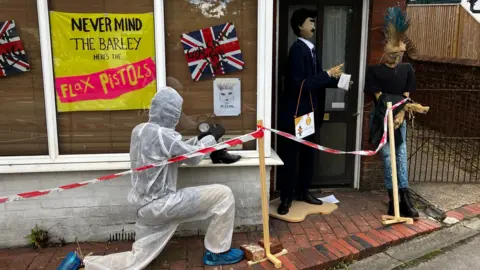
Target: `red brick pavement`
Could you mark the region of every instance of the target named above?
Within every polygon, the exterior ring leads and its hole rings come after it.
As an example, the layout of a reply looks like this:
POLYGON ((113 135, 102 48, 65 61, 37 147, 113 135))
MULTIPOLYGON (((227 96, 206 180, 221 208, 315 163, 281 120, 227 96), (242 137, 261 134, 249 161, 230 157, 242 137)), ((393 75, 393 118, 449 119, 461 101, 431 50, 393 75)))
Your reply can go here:
MULTIPOLYGON (((319 269, 326 269, 342 261, 349 261, 365 257, 378 252, 390 246, 420 235, 439 229, 441 225, 433 221, 424 219, 416 221, 414 225, 398 224, 391 226, 382 226, 380 216, 386 212, 386 206, 383 201, 386 194, 373 192, 342 192, 334 194, 340 201, 339 207, 334 213, 325 216, 319 215, 309 215, 304 222, 296 223, 288 223, 272 218, 270 222, 271 237, 280 240, 289 253, 279 258, 283 263, 283 269, 302 269, 311 268, 315 266, 319 269)), ((205 251, 202 237, 183 237, 172 239, 156 260, 151 263, 148 269, 249 269, 247 262, 243 261, 235 265, 213 268, 202 265, 202 257, 205 251)), ((48 248, 38 252, 28 248, 0 250, 0 269, 56 269, 60 262, 67 253, 76 249, 75 245, 70 244, 59 248, 48 248)), ((101 255, 130 250, 132 242, 121 243, 80 243, 83 254, 93 253, 97 255, 101 255)), ((256 242, 263 237, 261 232, 249 232, 247 233, 235 233, 233 237, 233 246, 237 247, 246 243, 256 242)), ((480 205, 473 205, 455 213, 456 217, 468 213, 472 215, 480 214, 480 205)), ((268 261, 254 265, 253 269, 274 269, 268 261)))
POLYGON ((478 204, 474 204, 461 207, 458 208, 447 212, 446 216, 450 217, 455 218, 460 221, 464 220, 466 218, 470 218, 474 216, 480 215, 480 203, 476 203, 478 204))

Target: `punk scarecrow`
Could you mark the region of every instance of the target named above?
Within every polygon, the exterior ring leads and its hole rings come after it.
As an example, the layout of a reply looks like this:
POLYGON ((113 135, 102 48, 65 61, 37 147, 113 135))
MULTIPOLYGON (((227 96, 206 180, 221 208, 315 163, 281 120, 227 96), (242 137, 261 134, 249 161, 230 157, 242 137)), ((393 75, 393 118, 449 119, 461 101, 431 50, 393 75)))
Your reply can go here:
MULTIPOLYGON (((414 52, 414 48, 405 33, 410 25, 408 17, 399 7, 392 7, 387 9, 384 27, 385 40, 384 53, 379 64, 368 67, 364 92, 372 94, 374 101, 374 105, 370 115, 370 144, 379 145, 384 129, 383 122, 387 109, 387 101, 395 104, 404 99, 409 98, 410 94, 416 90, 416 83, 415 72, 411 64, 401 62, 405 52, 414 52)), ((425 113, 429 108, 409 101, 393 110, 395 134, 395 142, 388 141, 380 151, 384 166, 384 184, 389 196, 388 215, 394 215, 392 180, 392 170, 390 160, 390 143, 395 144, 398 183, 399 191, 400 213, 402 217, 418 218, 419 214, 412 203, 410 197, 407 162, 407 143, 406 138, 407 124, 405 119, 406 113, 420 112, 425 113)))

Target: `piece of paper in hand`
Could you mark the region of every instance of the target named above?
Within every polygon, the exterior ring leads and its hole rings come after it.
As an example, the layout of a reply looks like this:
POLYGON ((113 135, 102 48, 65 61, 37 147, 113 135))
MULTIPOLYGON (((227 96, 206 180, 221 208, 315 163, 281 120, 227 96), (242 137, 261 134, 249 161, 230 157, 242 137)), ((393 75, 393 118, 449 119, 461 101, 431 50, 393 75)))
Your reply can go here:
POLYGON ((327 203, 331 203, 335 204, 341 202, 339 201, 338 201, 334 195, 330 195, 322 198, 317 198, 320 200, 327 203))
POLYGON ((338 88, 343 89, 348 91, 350 86, 351 75, 347 74, 342 74, 337 85, 338 88))

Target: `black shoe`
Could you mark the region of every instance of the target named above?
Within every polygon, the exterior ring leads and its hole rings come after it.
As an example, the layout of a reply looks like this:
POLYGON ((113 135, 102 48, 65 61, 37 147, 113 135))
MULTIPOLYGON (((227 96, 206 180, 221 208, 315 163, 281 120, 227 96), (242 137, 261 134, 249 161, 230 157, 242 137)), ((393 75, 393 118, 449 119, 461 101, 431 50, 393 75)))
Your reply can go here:
POLYGON ((307 191, 302 195, 297 198, 298 201, 303 201, 309 204, 318 205, 322 205, 323 203, 322 201, 318 199, 310 193, 307 191))
POLYGON ((227 164, 231 164, 236 162, 241 159, 241 156, 237 155, 233 155, 228 153, 226 149, 221 149, 223 150, 218 150, 211 153, 210 156, 212 163, 216 164, 220 163, 227 164))
POLYGON ((282 215, 286 215, 289 211, 289 207, 290 208, 292 204, 292 200, 291 198, 287 198, 287 199, 282 200, 277 210, 278 214, 282 215))
POLYGON ((412 203, 410 198, 409 189, 407 188, 401 188, 403 189, 399 189, 400 207, 400 212, 402 217, 419 218, 419 214, 412 203))
POLYGON ((391 189, 386 190, 388 191, 389 201, 388 206, 388 210, 387 214, 391 216, 394 216, 394 207, 393 190, 391 189))

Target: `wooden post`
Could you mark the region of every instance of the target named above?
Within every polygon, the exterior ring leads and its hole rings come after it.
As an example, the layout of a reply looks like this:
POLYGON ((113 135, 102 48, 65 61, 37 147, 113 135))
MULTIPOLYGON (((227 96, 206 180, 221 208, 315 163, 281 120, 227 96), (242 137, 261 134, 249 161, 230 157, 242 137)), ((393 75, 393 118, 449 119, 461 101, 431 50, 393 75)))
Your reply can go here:
MULTIPOLYGON (((264 135, 262 137, 258 139, 258 145, 259 159, 260 171, 261 193, 262 210, 263 232, 263 236, 265 252, 267 259, 273 263, 276 268, 282 268, 282 262, 278 258, 271 254, 270 249, 269 223, 269 207, 267 199, 266 176, 265 151, 264 135)), ((257 122, 258 126, 263 126, 263 122, 264 121, 260 120, 257 122)))
POLYGON ((394 131, 393 110, 389 110, 393 107, 391 102, 387 102, 387 109, 389 109, 388 116, 388 127, 389 139, 390 153, 390 157, 392 176, 393 195, 394 207, 394 216, 382 215, 382 223, 385 225, 403 222, 405 222, 408 224, 413 224, 413 219, 400 217, 399 205, 398 192, 398 187, 397 170, 396 159, 395 144, 394 131))
MULTIPOLYGON (((397 166, 396 163, 396 152, 394 140, 395 140, 394 135, 394 130, 393 111, 389 110, 391 111, 388 114, 388 129, 389 137, 390 157, 392 177, 393 194, 394 206, 394 214, 396 218, 400 217, 399 207, 398 192, 397 166)), ((389 102, 387 104, 387 109, 391 109, 393 103, 389 102)))

